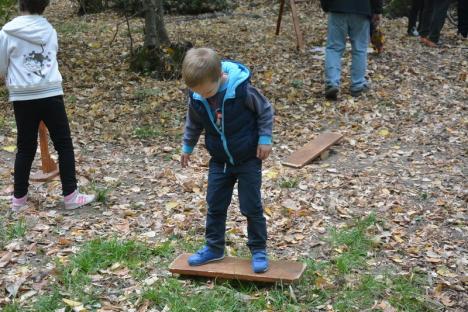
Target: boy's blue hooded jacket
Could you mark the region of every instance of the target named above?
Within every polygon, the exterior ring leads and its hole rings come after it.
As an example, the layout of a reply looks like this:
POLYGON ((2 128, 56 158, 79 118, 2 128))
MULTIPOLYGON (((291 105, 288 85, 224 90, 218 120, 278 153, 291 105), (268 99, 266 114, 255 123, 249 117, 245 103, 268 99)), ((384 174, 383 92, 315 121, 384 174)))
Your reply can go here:
POLYGON ((237 165, 256 157, 256 153, 258 144, 272 144, 273 108, 266 98, 255 88, 250 83, 250 72, 243 64, 227 61, 222 63, 222 71, 227 74, 228 78, 224 97, 219 108, 222 114, 221 124, 217 127, 214 113, 207 100, 197 93, 190 91, 187 116, 183 141, 183 153, 192 153, 202 131, 205 130, 205 146, 215 162, 237 165))

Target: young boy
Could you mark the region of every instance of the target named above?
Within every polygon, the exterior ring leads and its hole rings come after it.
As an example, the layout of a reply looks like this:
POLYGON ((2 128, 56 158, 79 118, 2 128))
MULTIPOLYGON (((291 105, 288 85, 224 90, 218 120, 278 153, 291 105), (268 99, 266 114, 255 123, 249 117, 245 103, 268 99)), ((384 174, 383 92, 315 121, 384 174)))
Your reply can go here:
POLYGON ((188 108, 184 134, 181 160, 182 168, 187 166, 192 152, 204 128, 205 132, 205 145, 211 156, 209 167, 207 197, 208 209, 206 223, 205 246, 187 259, 190 266, 196 266, 224 258, 226 217, 227 209, 231 202, 234 185, 238 181, 238 192, 241 213, 248 218, 248 246, 252 255, 252 268, 255 273, 267 272, 269 265, 266 249, 267 231, 261 200, 261 175, 262 161, 268 157, 271 151, 273 118, 273 107, 263 95, 250 84, 250 71, 242 64, 226 61, 222 62, 216 52, 207 48, 197 48, 188 51, 183 63, 182 76, 190 90, 188 108))
POLYGON ((58 47, 56 31, 42 15, 50 0, 19 0, 20 15, 5 25, 0 32, 0 77, 5 77, 5 82, 9 91, 9 99, 13 104, 17 128, 17 145, 18 149, 15 160, 14 179, 14 193, 11 204, 12 210, 17 211, 23 208, 27 205, 28 182, 32 163, 34 159, 37 147, 38 128, 41 120, 45 123, 49 131, 56 150, 59 156, 59 165, 65 209, 75 209, 94 201, 95 196, 82 194, 78 191, 75 170, 75 162, 73 145, 63 99, 62 78, 58 69, 57 54, 58 47))

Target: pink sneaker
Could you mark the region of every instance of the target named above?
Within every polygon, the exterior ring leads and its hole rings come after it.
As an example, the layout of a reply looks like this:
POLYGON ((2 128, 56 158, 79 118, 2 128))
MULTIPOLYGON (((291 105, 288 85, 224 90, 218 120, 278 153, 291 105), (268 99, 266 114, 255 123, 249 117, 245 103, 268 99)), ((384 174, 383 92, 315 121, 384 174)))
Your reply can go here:
POLYGON ((79 208, 92 202, 95 200, 95 195, 90 195, 82 194, 77 190, 74 191, 74 192, 69 195, 65 196, 64 199, 65 209, 70 210, 79 208))
POLYGON ((12 196, 11 209, 15 212, 17 212, 21 210, 27 206, 27 195, 24 196, 20 198, 16 198, 14 195, 12 196))

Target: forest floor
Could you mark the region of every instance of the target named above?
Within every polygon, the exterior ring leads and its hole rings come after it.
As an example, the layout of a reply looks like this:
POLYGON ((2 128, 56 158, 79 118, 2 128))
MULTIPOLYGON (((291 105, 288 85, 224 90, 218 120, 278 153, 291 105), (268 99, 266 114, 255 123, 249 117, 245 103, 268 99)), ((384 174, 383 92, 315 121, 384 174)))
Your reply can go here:
MULTIPOLYGON (((128 61, 130 42, 124 17, 111 11, 79 17, 70 1, 54 1, 45 15, 58 31, 60 47, 60 69, 64 78, 65 100, 73 135, 80 189, 98 194, 98 202, 77 211, 65 211, 62 206, 60 180, 30 185, 28 209, 13 214, 9 207, 17 131, 11 105, 2 86, 0 106, 0 306, 5 311, 443 311, 466 311, 468 299, 467 254, 467 153, 468 43, 457 38, 456 29, 447 24, 442 33, 443 47, 432 49, 421 45, 417 38, 406 36, 406 19, 384 20, 385 50, 382 54, 369 53, 368 77, 371 83, 370 93, 355 99, 349 95, 349 49, 345 52, 341 93, 336 103, 324 100, 323 47, 326 41, 326 17, 317 4, 299 3, 300 23, 305 39, 306 50, 298 53, 290 14, 286 11, 280 35, 274 35, 279 7, 266 0, 242 1, 232 14, 212 16, 165 16, 170 39, 215 48, 223 58, 238 60, 252 69, 252 81, 276 107, 273 154, 263 165, 263 201, 268 224, 270 258, 304 261, 308 267, 301 282, 291 286, 177 278, 168 273, 168 264, 181 252, 193 252, 203 244, 208 157, 201 138, 189 168, 183 170, 178 162, 185 114, 186 88, 182 81, 159 81, 130 71, 128 61), (280 161, 324 131, 341 132, 345 138, 332 148, 329 157, 300 169, 283 168, 280 161)), ((247 257, 245 218, 239 212, 236 192, 227 221, 227 253, 247 257)), ((142 44, 144 20, 132 17, 130 24, 134 47, 142 44)), ((36 156, 34 171, 41 164, 36 156)))

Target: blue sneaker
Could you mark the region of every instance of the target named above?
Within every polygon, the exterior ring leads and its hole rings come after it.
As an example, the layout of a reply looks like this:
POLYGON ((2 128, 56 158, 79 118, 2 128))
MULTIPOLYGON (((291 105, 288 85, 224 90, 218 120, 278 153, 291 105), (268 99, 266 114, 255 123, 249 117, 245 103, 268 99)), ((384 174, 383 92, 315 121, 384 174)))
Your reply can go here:
POLYGON ((262 249, 258 250, 256 250, 252 251, 252 268, 255 274, 256 273, 262 273, 266 272, 269 268, 269 262, 266 250, 262 249))
POLYGON ((224 258, 224 251, 219 252, 215 251, 214 251, 207 246, 204 246, 204 247, 193 254, 188 258, 188 264, 191 266, 197 266, 205 264, 213 261, 220 260, 224 258))

